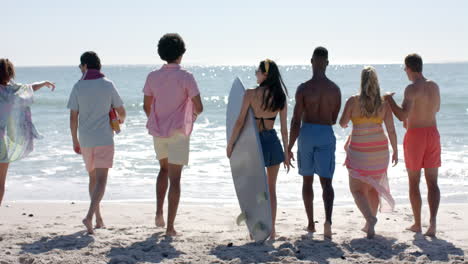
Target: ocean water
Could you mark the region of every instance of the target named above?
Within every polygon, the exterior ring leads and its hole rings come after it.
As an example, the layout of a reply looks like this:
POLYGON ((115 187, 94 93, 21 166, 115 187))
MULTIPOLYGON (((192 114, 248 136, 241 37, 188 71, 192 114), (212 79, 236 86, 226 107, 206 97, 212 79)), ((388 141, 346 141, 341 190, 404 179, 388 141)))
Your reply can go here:
MULTIPOLYGON (((65 106, 73 84, 82 76, 77 66, 57 67, 17 67, 17 82, 25 83, 47 79, 56 82, 57 88, 53 94, 45 89, 38 92, 32 110, 36 126, 44 138, 35 142, 35 151, 25 159, 11 164, 7 181, 6 202, 14 200, 88 200, 88 178, 81 157, 73 153, 69 128, 69 113, 65 106)), ((184 169, 182 179, 182 203, 211 205, 216 206, 235 205, 237 201, 231 177, 228 159, 225 155, 225 115, 228 93, 234 78, 238 75, 247 87, 255 87, 254 66, 192 66, 186 68, 194 74, 200 88, 205 110, 195 125, 191 141, 190 165, 184 169)), ((116 85, 125 103, 129 115, 122 133, 115 137, 116 149, 114 167, 110 172, 107 190, 104 199, 114 201, 153 201, 155 197, 155 181, 159 166, 155 158, 151 136, 147 134, 145 113, 141 110, 143 95, 141 91, 148 73, 159 66, 104 66, 103 71, 116 85)), ((441 90, 442 104, 438 119, 443 151, 439 180, 443 203, 468 202, 468 64, 427 64, 424 69, 425 75, 438 83, 441 90)), ((345 156, 343 145, 351 129, 341 129, 335 125, 334 129, 337 137, 336 168, 334 180, 336 205, 354 204, 348 186, 348 173, 343 164, 345 156)), ((301 190, 302 178, 297 174, 297 166, 287 174, 284 168, 280 170, 277 186, 279 206, 302 206, 301 190)), ((400 163, 388 171, 391 190, 397 204, 408 204, 408 182, 403 159, 402 142, 404 130, 396 119, 400 163)), ((362 65, 330 65, 327 75, 341 87, 344 102, 350 96, 358 92, 362 65)), ((404 89, 409 83, 401 65, 376 65, 382 91, 396 91, 395 99, 400 102, 404 89)), ((311 66, 291 65, 280 68, 290 95, 288 104, 290 121, 297 85, 311 77, 311 66)), ((314 184, 317 203, 321 203, 321 189, 318 179, 314 184)), ((422 193, 426 193, 424 178, 421 183, 422 193)), ((279 121, 276 126, 279 130, 279 121)))

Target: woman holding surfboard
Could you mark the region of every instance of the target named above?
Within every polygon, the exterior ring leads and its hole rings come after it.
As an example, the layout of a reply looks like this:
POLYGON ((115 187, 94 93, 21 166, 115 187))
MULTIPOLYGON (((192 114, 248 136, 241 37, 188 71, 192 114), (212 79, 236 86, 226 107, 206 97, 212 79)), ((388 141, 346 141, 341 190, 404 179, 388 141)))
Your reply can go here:
POLYGON ((284 162, 284 166, 289 172, 290 166, 287 149, 288 145, 287 118, 287 91, 276 63, 271 60, 267 59, 261 62, 256 72, 257 83, 260 85, 254 89, 247 90, 244 96, 242 106, 227 147, 227 156, 230 157, 238 137, 244 126, 247 114, 250 107, 252 108, 256 119, 267 173, 272 213, 272 230, 270 238, 275 238, 275 229, 276 209, 277 205, 276 198, 276 182, 280 164, 284 162), (283 149, 273 125, 278 114, 280 115, 281 132, 283 144, 283 149))

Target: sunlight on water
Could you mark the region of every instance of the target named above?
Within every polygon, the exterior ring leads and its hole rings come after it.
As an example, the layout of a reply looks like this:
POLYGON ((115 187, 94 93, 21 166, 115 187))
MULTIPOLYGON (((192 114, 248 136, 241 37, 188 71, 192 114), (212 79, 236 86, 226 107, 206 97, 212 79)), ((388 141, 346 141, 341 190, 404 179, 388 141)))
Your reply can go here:
MULTIPOLYGON (((47 79, 57 82, 57 90, 53 93, 42 91, 38 93, 33 108, 33 118, 44 139, 37 141, 35 150, 28 158, 12 164, 8 179, 5 200, 88 200, 88 179, 81 157, 73 153, 68 122, 69 114, 66 108, 67 99, 73 85, 81 76, 75 67, 29 67, 17 69, 17 82, 28 82, 47 79)), ((237 202, 231 177, 229 163, 225 153, 226 139, 225 114, 229 90, 235 77, 239 76, 248 88, 255 87, 254 66, 233 66, 205 67, 196 66, 190 68, 198 82, 206 110, 198 119, 191 138, 190 165, 183 171, 182 184, 182 202, 221 205, 231 205, 237 202)), ((142 109, 142 89, 146 76, 152 67, 146 66, 112 66, 103 68, 103 72, 116 84, 125 103, 128 113, 128 122, 122 126, 122 133, 115 137, 116 147, 114 167, 111 171, 105 200, 155 200, 155 181, 158 171, 158 163, 155 159, 152 137, 146 133, 146 117, 142 109)), ((468 136, 466 132, 468 128, 468 91, 468 64, 449 64, 445 65, 426 65, 425 70, 427 75, 441 86, 442 103, 439 124, 443 148, 443 166, 440 170, 440 182, 443 201, 450 202, 466 201, 468 197, 468 136)), ((351 204, 353 200, 349 191, 347 170, 343 165, 345 157, 343 146, 351 130, 334 127, 337 139, 336 170, 334 180, 336 204, 351 204)), ((302 179, 295 168, 287 174, 282 168, 278 178, 278 205, 302 206, 301 189, 302 179)), ((342 88, 343 100, 358 92, 362 65, 331 65, 327 74, 342 88)), ((397 167, 390 168, 388 173, 392 193, 398 203, 408 203, 407 192, 407 178, 403 160, 402 143, 404 131, 400 124, 396 124, 398 136, 400 162, 397 167)), ((396 91, 396 100, 401 101, 402 94, 408 82, 400 65, 376 65, 383 91, 396 91)), ((290 95, 288 102, 290 119, 294 102, 295 88, 311 76, 311 66, 293 65, 280 68, 290 95)), ((321 192, 317 179, 315 189, 319 197, 321 192)), ((279 130, 278 121, 275 129, 279 130)))

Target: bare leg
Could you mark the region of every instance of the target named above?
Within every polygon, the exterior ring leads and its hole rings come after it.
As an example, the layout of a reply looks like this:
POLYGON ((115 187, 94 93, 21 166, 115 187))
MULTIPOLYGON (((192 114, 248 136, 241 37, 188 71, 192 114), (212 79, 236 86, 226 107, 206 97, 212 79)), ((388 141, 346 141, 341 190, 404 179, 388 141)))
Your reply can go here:
MULTIPOLYGON (((379 199, 379 195, 377 191, 373 187, 368 185, 367 198, 373 216, 376 217, 378 210, 379 205, 380 203, 379 199)), ((368 231, 368 225, 366 221, 366 224, 362 231, 367 233, 368 231)))
POLYGON ((92 221, 93 216, 96 212, 104 195, 107 182, 108 170, 110 169, 106 168, 97 168, 96 170, 95 168, 96 176, 96 185, 92 194, 90 206, 87 214, 85 219, 83 219, 83 223, 86 227, 89 234, 93 234, 92 221))
POLYGON ((427 184, 428 192, 428 200, 430 212, 430 224, 428 229, 425 235, 430 236, 435 236, 436 232, 436 219, 438 211, 440 200, 440 191, 438 185, 438 168, 425 168, 425 176, 427 184))
POLYGON ((314 176, 304 176, 303 179, 303 183, 302 192, 303 200, 306 212, 308 218, 308 222, 307 231, 312 232, 316 232, 315 227, 313 209, 314 192, 313 191, 313 180, 314 176))
POLYGON ((5 191, 6 178, 9 165, 9 163, 0 163, 0 206, 1 206, 3 198, 5 191))
POLYGON ((276 185, 277 177, 280 165, 277 165, 273 166, 267 167, 268 182, 270 197, 271 206, 272 214, 272 229, 270 237, 270 239, 275 239, 276 235, 275 223, 276 223, 277 204, 276 191, 276 185))
POLYGON ((157 178, 156 189, 156 193, 157 205, 156 212, 155 223, 157 227, 164 227, 165 223, 163 213, 164 202, 168 187, 168 160, 167 158, 159 160, 160 166, 160 170, 157 178))
POLYGON ((322 194, 324 205, 326 217, 326 220, 324 226, 324 235, 327 239, 332 237, 331 224, 332 226, 332 215, 334 199, 334 190, 332 184, 332 179, 324 178, 320 177, 320 180, 322 188, 322 194))
MULTIPOLYGON (((96 170, 91 171, 93 172, 89 172, 89 191, 90 199, 92 199, 92 196, 96 186, 96 170)), ((102 228, 105 226, 100 211, 100 207, 99 205, 95 213, 96 219, 96 223, 95 228, 102 228)))
POLYGON ((379 205, 380 204, 379 195, 377 191, 372 186, 368 185, 368 194, 367 192, 368 199, 372 214, 375 218, 377 216, 379 205))
POLYGON ((373 215, 371 207, 367 197, 368 186, 364 183, 359 180, 349 176, 349 181, 350 189, 354 198, 356 204, 359 209, 366 220, 367 232, 367 238, 373 238, 375 234, 375 225, 378 219, 373 215))
POLYGON ((419 186, 420 181, 421 171, 412 171, 408 170, 409 186, 409 193, 414 219, 414 224, 406 229, 407 230, 414 232, 420 232, 422 231, 421 226, 421 209, 422 203, 420 191, 419 186))
POLYGON ((166 236, 173 236, 178 235, 174 227, 174 224, 176 216, 180 198, 181 187, 180 184, 181 176, 183 165, 177 165, 169 163, 168 168, 168 176, 170 184, 169 188, 168 203, 168 221, 166 231, 166 236))

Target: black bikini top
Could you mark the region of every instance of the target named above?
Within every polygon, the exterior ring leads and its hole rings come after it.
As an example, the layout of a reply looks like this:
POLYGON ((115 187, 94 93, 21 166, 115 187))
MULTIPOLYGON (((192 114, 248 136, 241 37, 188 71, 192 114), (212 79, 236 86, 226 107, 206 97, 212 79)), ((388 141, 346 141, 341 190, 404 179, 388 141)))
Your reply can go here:
POLYGON ((264 121, 267 120, 275 121, 276 117, 275 115, 275 117, 267 118, 260 117, 259 119, 259 117, 255 117, 256 120, 260 120, 261 122, 261 126, 264 128, 261 130, 265 130, 266 128, 264 121))

